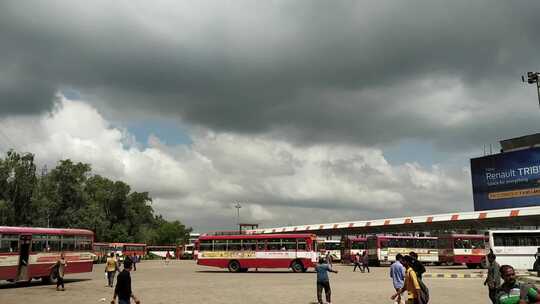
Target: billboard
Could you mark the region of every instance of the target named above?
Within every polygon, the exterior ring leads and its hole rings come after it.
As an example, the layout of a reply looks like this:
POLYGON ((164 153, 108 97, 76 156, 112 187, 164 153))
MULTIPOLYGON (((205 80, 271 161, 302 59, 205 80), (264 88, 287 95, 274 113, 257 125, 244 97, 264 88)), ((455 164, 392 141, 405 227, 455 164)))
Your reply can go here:
POLYGON ((477 158, 471 159, 471 170, 473 191, 474 207, 475 211, 484 210, 521 207, 540 205, 540 147, 516 151, 503 153, 477 158))

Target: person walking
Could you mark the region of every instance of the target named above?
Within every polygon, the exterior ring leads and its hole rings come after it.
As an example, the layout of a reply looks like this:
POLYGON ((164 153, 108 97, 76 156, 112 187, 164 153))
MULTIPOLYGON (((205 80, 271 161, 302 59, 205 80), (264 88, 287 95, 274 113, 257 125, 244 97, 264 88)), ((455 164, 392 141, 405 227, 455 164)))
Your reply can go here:
POLYGON ((107 275, 108 282, 107 286, 112 288, 113 287, 114 279, 115 275, 119 268, 117 260, 113 252, 111 252, 109 257, 107 258, 106 263, 105 271, 107 275))
POLYGON ((367 251, 366 249, 363 253, 362 260, 362 264, 363 268, 362 272, 365 272, 366 268, 368 273, 370 272, 369 265, 369 257, 367 253, 367 251))
POLYGON ((502 265, 499 270, 504 282, 498 290, 496 297, 497 304, 525 304, 540 303, 540 294, 538 290, 534 286, 530 284, 517 282, 514 268, 509 265, 502 265))
POLYGON ((410 252, 409 255, 412 259, 412 264, 411 266, 416 273, 418 279, 421 280, 423 275, 426 271, 425 267, 418 259, 418 255, 414 252, 410 252))
POLYGON ((396 300, 403 292, 407 291, 408 296, 406 304, 419 304, 419 300, 418 300, 421 289, 416 273, 412 267, 413 259, 411 256, 405 255, 402 260, 403 265, 406 269, 405 275, 404 286, 395 293, 391 298, 392 300, 396 300))
POLYGON ((322 290, 324 289, 327 304, 331 304, 331 289, 329 279, 328 272, 333 272, 337 274, 338 272, 337 270, 333 270, 331 266, 324 258, 320 258, 318 263, 315 268, 317 275, 317 284, 316 282, 317 290, 317 299, 319 304, 323 304, 322 297, 322 290))
POLYGON ((116 299, 118 296, 118 304, 130 304, 132 298, 136 304, 140 304, 140 300, 135 296, 132 290, 131 283, 131 279, 130 272, 132 269, 132 262, 130 259, 126 259, 123 265, 123 269, 118 276, 116 285, 114 291, 113 300, 112 298, 111 304, 115 304, 116 299))
POLYGON ((61 252, 59 258, 54 265, 50 267, 55 273, 55 275, 57 279, 56 290, 59 291, 65 291, 64 281, 64 277, 65 271, 68 265, 64 252, 61 252), (61 285, 61 290, 60 288, 61 285))
POLYGON ((169 265, 169 262, 171 258, 171 255, 169 251, 166 252, 165 260, 165 264, 168 265, 169 265))
POLYGON ((497 294, 497 290, 501 284, 500 266, 496 261, 496 256, 491 250, 487 257, 489 264, 488 271, 486 279, 484 282, 484 286, 488 285, 488 291, 489 297, 493 304, 497 304, 497 300, 496 296, 497 294))
POLYGON ((361 257, 359 252, 358 251, 354 257, 354 267, 353 272, 355 272, 357 267, 363 272, 363 270, 361 264, 361 257))
MULTIPOLYGON (((397 294, 404 286, 405 274, 405 268, 402 263, 403 259, 402 255, 398 253, 396 256, 396 261, 391 265, 390 270, 390 276, 392 279, 393 286, 397 294)), ((400 304, 401 302, 401 293, 399 293, 395 299, 396 303, 400 304)))

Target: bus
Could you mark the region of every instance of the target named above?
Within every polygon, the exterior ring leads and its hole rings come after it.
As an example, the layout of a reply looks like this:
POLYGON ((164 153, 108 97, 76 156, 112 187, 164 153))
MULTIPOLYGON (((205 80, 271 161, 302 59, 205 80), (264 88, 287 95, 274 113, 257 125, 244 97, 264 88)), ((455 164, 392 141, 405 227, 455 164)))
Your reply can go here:
POLYGON ((130 256, 130 257, 135 255, 139 257, 145 256, 146 252, 146 244, 140 243, 109 243, 109 247, 111 252, 112 252, 119 257, 120 261, 123 261, 125 256, 130 256))
POLYGON ((320 252, 324 255, 327 256, 329 253, 333 261, 341 261, 341 252, 342 250, 341 245, 341 241, 337 240, 318 239, 318 243, 320 252))
POLYGON ((94 242, 93 245, 94 262, 97 263, 101 263, 105 262, 108 255, 112 252, 112 248, 111 248, 109 243, 98 243, 94 242))
POLYGON ((369 263, 374 265, 389 264, 395 261, 395 256, 399 253, 406 255, 413 251, 418 254, 418 260, 425 263, 438 263, 439 257, 438 259, 437 238, 435 237, 400 236, 377 235, 375 236, 369 236, 367 239, 369 263))
POLYGON ((42 279, 43 283, 57 280, 50 268, 60 258, 60 253, 64 252, 68 265, 65 270, 65 274, 92 272, 94 256, 92 249, 94 234, 91 230, 77 229, 66 229, 19 227, 0 226, 0 280, 29 282, 33 279, 42 279))
POLYGON ((198 253, 196 257, 198 265, 226 268, 231 272, 247 272, 249 268, 291 268, 293 272, 305 272, 309 268, 314 266, 318 259, 317 244, 316 236, 312 234, 263 234, 259 235, 201 235, 195 244, 198 253))
POLYGON ((182 257, 183 253, 183 246, 181 245, 150 245, 146 247, 147 253, 150 256, 165 258, 167 255, 167 251, 173 259, 178 259, 182 257))
POLYGON ((342 261, 348 263, 354 263, 355 256, 358 252, 362 256, 367 249, 367 237, 343 237, 342 240, 342 261))
POLYGON ((463 264, 472 269, 478 267, 483 268, 487 268, 486 252, 486 244, 488 244, 488 237, 484 235, 462 234, 446 234, 438 236, 439 263, 448 265, 463 264))
POLYGON ((535 261, 535 254, 537 253, 540 246, 540 230, 493 230, 489 232, 489 247, 497 257, 497 262, 501 265, 507 264, 512 266, 516 269, 532 269, 535 261))

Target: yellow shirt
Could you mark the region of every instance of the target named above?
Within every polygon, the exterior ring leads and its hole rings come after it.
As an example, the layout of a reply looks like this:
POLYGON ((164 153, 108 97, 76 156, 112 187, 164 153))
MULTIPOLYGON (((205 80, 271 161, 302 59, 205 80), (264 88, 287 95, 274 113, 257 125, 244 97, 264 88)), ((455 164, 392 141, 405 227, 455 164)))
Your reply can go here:
POLYGON ((406 271, 405 284, 406 289, 408 293, 408 298, 410 299, 414 299, 418 297, 417 292, 420 288, 417 277, 416 272, 411 268, 413 267, 409 267, 406 271))
POLYGON ((115 258, 108 257, 110 258, 107 258, 106 267, 106 271, 108 272, 112 272, 116 271, 117 267, 116 260, 115 258))

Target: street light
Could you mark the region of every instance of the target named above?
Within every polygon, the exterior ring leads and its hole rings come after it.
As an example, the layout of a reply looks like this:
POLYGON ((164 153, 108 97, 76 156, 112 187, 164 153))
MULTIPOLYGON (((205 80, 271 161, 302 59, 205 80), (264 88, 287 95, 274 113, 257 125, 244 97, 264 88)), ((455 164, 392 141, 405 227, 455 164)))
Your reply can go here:
POLYGON ((527 72, 527 81, 525 80, 525 76, 521 76, 522 80, 522 82, 526 82, 529 84, 536 84, 538 97, 539 105, 540 107, 540 88, 539 77, 540 73, 538 72, 527 72))
POLYGON ((234 206, 237 210, 237 224, 240 224, 239 217, 240 208, 242 208, 242 207, 239 202, 234 206))

